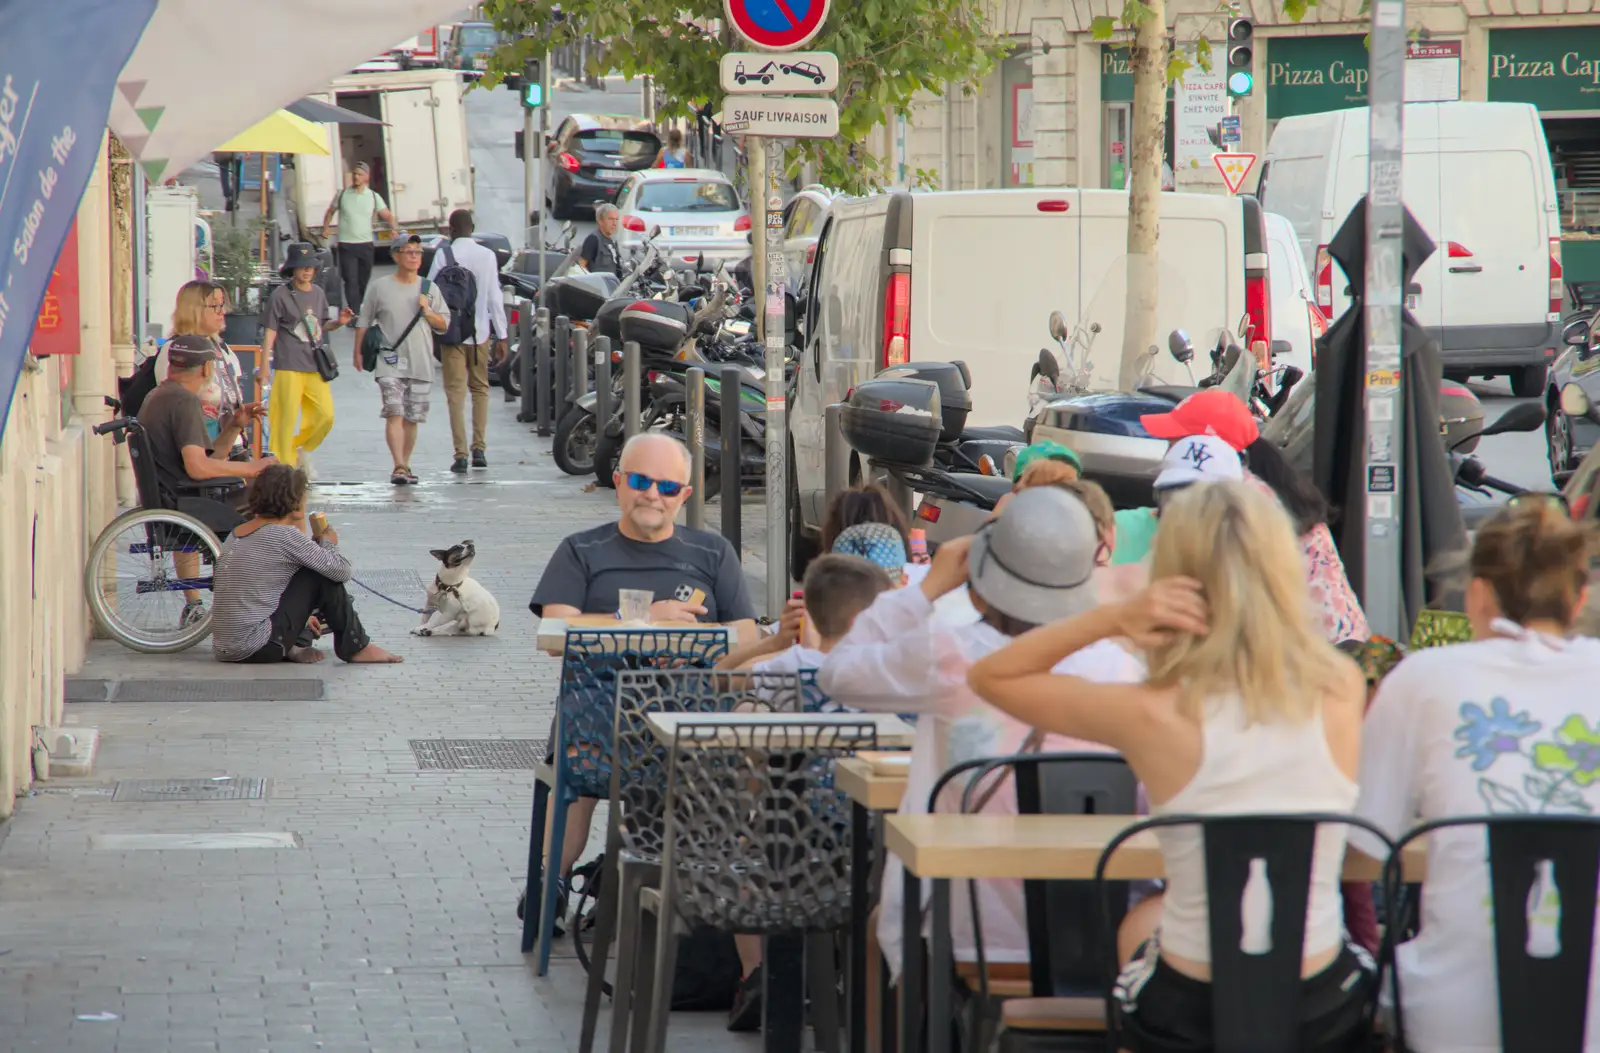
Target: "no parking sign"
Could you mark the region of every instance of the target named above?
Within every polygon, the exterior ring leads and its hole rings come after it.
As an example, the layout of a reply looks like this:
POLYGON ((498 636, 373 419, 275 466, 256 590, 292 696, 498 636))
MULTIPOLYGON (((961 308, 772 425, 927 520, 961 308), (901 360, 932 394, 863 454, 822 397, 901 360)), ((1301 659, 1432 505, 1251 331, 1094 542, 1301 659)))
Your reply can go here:
POLYGON ((754 46, 771 51, 789 51, 803 47, 811 41, 820 29, 828 12, 829 0, 725 0, 725 8, 729 21, 737 31, 754 46))

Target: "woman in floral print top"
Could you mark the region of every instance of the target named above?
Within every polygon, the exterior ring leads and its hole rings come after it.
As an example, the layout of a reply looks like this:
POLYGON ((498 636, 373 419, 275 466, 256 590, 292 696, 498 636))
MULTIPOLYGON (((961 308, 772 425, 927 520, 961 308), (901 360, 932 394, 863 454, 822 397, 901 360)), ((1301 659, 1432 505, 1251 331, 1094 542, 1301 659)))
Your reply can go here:
MULTIPOLYGON (((1593 535, 1552 502, 1524 501, 1505 509, 1480 529, 1474 542, 1466 604, 1474 641, 1418 651, 1403 659, 1381 683, 1364 724, 1358 812, 1395 837, 1419 820, 1486 814, 1600 815, 1600 697, 1593 687, 1600 678, 1600 640, 1569 636, 1587 591, 1593 535)), ((1484 1053, 1500 1049, 1494 930, 1483 830, 1467 827, 1440 831, 1431 837, 1420 934, 1398 948, 1397 963, 1409 1048, 1420 1053, 1484 1053)), ((1562 894, 1551 873, 1542 871, 1530 894, 1529 953, 1554 949, 1562 894)), ((1600 1005, 1600 969, 1591 969, 1588 1005, 1600 1005)), ((1600 1030, 1591 1025, 1584 1050, 1600 1052, 1600 1030)), ((1353 829, 1350 840, 1371 854, 1383 852, 1353 829)))

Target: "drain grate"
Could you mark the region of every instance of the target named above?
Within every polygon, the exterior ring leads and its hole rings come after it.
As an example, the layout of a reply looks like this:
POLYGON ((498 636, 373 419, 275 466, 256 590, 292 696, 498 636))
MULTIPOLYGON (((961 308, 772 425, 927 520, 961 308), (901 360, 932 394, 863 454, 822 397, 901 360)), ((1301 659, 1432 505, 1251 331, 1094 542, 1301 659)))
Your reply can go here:
POLYGON ((275 679, 187 679, 183 680, 141 679, 117 681, 111 691, 111 700, 116 702, 191 703, 218 701, 318 701, 324 699, 324 681, 312 678, 279 678, 275 679))
POLYGON ((148 803, 153 802, 245 800, 258 800, 264 797, 266 785, 265 779, 232 777, 202 777, 187 779, 155 779, 123 780, 116 783, 112 799, 116 802, 148 803))
POLYGON ((546 742, 542 739, 473 740, 432 739, 409 741, 420 770, 532 770, 544 759, 546 742))
POLYGON ((68 677, 65 684, 65 701, 70 703, 93 702, 107 702, 111 695, 112 681, 105 679, 68 677))

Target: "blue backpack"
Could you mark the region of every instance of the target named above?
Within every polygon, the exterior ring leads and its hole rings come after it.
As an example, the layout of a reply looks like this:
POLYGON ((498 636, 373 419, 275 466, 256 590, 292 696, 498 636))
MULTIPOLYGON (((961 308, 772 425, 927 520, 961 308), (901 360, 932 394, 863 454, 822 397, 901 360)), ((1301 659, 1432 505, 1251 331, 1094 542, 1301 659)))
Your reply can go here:
POLYGON ((447 241, 440 250, 445 254, 446 264, 433 279, 451 313, 449 325, 445 332, 436 337, 436 346, 476 343, 476 307, 478 291, 475 276, 471 271, 457 263, 451 245, 447 241))

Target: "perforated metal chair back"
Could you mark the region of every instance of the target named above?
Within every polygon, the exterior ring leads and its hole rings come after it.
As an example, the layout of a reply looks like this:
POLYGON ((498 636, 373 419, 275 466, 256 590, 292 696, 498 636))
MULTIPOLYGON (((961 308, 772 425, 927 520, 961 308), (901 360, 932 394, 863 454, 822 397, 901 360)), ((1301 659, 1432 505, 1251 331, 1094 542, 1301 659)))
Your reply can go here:
POLYGON ((621 848, 633 858, 653 863, 660 860, 669 751, 651 732, 646 717, 659 712, 731 712, 737 709, 765 712, 801 712, 806 680, 799 674, 762 673, 701 670, 622 670, 616 674, 615 724, 610 802, 612 820, 619 825, 621 848))
MULTIPOLYGON (((1494 934, 1494 956, 1499 1005, 1500 1047, 1505 1053, 1581 1053, 1586 1047, 1597 891, 1600 880, 1600 816, 1484 815, 1445 818, 1424 823, 1405 833, 1385 869, 1386 900, 1392 904, 1404 902, 1401 852, 1412 842, 1443 830, 1471 826, 1485 827, 1494 934)), ((1395 1026, 1400 1048, 1405 1049, 1403 991, 1397 975, 1392 978, 1395 1002, 1395 1026)), ((1395 928, 1404 930, 1404 917, 1395 928)))
POLYGON ((808 724, 799 716, 794 723, 754 726, 734 722, 681 729, 670 758, 663 867, 673 874, 675 908, 691 927, 702 925, 735 932, 808 933, 835 931, 849 924, 851 825, 849 812, 826 778, 838 758, 877 747, 876 727, 872 722, 808 724))
MULTIPOLYGON (((1203 831, 1209 917, 1213 1043, 1218 1053, 1274 1053, 1299 1047, 1302 1021, 1302 972, 1305 927, 1316 833, 1321 823, 1358 827, 1370 833, 1392 853, 1393 841, 1380 829, 1360 817, 1336 813, 1301 813, 1278 815, 1179 815, 1155 817, 1132 824, 1107 845, 1097 865, 1095 880, 1101 894, 1102 922, 1108 945, 1115 948, 1112 883, 1105 880, 1106 868, 1119 846, 1142 831, 1196 825, 1203 831), (1257 860, 1262 863, 1272 901, 1265 951, 1246 950, 1243 899, 1257 860)), ((1115 954, 1108 956, 1107 1020, 1121 1022, 1121 1007, 1112 990, 1118 972, 1115 954)))
POLYGON ((612 775, 611 751, 616 721, 614 713, 618 674, 626 670, 707 669, 728 652, 727 630, 689 629, 572 630, 567 633, 561 674, 554 759, 560 791, 558 796, 567 802, 581 797, 609 798, 612 775))

